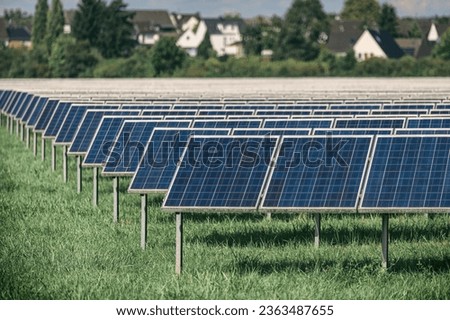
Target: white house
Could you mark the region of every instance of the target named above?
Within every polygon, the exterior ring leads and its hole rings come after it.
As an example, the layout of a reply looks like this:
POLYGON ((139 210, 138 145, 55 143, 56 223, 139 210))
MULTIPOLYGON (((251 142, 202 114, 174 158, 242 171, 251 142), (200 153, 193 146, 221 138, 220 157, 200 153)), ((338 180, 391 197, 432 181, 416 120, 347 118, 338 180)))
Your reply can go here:
POLYGON ((242 33, 245 26, 242 19, 237 19, 209 18, 203 20, 207 27, 208 32, 210 35, 210 40, 213 48, 216 52, 218 56, 228 55, 237 56, 243 56, 242 43, 242 33))
POLYGON ((186 50, 187 53, 192 56, 196 56, 198 48, 203 41, 206 34, 209 34, 212 47, 218 56, 230 55, 239 57, 243 55, 242 42, 242 32, 244 27, 244 23, 242 19, 205 18, 196 23, 196 21, 192 19, 188 20, 184 25, 186 29, 176 42, 178 46, 186 50))
POLYGON ((181 27, 185 29, 183 33, 177 41, 177 46, 185 50, 190 56, 195 57, 197 53, 198 48, 204 39, 207 32, 207 28, 205 22, 200 20, 194 21, 197 20, 193 17, 187 21, 187 22, 181 27))
POLYGON ((353 47, 354 53, 355 51, 355 56, 358 61, 363 61, 369 59, 373 57, 386 58, 398 58, 403 57, 404 53, 389 33, 382 31, 379 32, 371 29, 366 29, 358 39, 353 47))
POLYGON ((446 30, 450 28, 450 24, 438 24, 434 22, 432 22, 430 29, 427 36, 427 40, 431 42, 437 42, 439 41, 441 36, 446 32, 446 30))

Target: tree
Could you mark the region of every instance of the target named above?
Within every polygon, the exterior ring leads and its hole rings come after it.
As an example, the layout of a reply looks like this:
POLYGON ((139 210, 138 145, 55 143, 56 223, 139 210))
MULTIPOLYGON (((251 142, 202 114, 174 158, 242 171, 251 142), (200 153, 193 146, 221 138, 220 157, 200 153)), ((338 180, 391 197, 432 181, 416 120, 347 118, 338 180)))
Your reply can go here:
POLYGON ((433 56, 446 60, 450 60, 450 29, 446 29, 448 30, 441 36, 440 40, 433 50, 433 56))
POLYGON ((419 25, 416 20, 414 23, 411 28, 412 29, 408 30, 408 37, 411 38, 422 38, 422 30, 421 30, 419 25))
POLYGON ((152 49, 151 61, 154 67, 155 73, 158 76, 162 74, 167 74, 171 75, 178 68, 182 66, 184 61, 185 61, 186 55, 184 51, 176 46, 176 43, 174 39, 167 37, 163 37, 158 41, 152 49))
POLYGON ((104 15, 98 38, 97 46, 102 55, 107 58, 127 56, 130 54, 132 49, 135 45, 136 41, 132 39, 133 27, 131 20, 134 15, 134 13, 126 11, 127 5, 121 0, 114 0, 104 9, 104 15))
POLYGON ((327 33, 328 25, 327 17, 319 0, 295 0, 287 13, 279 35, 279 40, 274 55, 275 59, 281 59, 292 58, 302 60, 312 60, 316 58, 320 51, 319 41, 323 32, 327 33))
POLYGON ((365 27, 371 27, 377 23, 379 18, 380 12, 380 7, 377 0, 345 0, 344 7, 341 13, 341 18, 349 20, 358 20, 363 22, 365 27))
POLYGON ((388 32, 391 36, 395 37, 399 35, 397 30, 398 26, 398 18, 397 16, 395 7, 386 3, 384 3, 381 8, 381 12, 379 17, 378 24, 380 29, 388 32))
POLYGON ((50 52, 51 47, 54 42, 64 31, 64 17, 63 8, 60 0, 52 0, 51 7, 50 11, 48 13, 46 38, 47 42, 47 47, 50 52))
POLYGON ((81 0, 78 5, 78 7, 74 15, 72 30, 73 36, 78 40, 85 40, 92 46, 97 47, 99 46, 100 38, 99 36, 102 28, 103 19, 106 8, 106 4, 101 0, 81 0))
POLYGON ((210 39, 210 35, 208 31, 205 34, 203 41, 201 43, 198 48, 197 53, 197 57, 201 57, 202 58, 207 59, 215 55, 210 39))
POLYGON ((36 4, 34 20, 33 22, 32 39, 33 46, 37 46, 41 44, 45 43, 45 39, 46 33, 47 23, 48 5, 47 0, 38 0, 37 4, 36 4))
POLYGON ((51 53, 49 60, 49 66, 52 77, 58 77, 62 78, 71 77, 77 77, 81 75, 88 75, 88 71, 96 65, 97 59, 92 52, 87 41, 78 41, 73 37, 69 35, 62 35, 56 39, 52 46, 51 53))
POLYGON ((29 15, 26 11, 22 11, 21 9, 5 9, 4 12, 4 16, 8 23, 13 25, 20 26, 28 26, 32 25, 33 19, 33 17, 29 15))

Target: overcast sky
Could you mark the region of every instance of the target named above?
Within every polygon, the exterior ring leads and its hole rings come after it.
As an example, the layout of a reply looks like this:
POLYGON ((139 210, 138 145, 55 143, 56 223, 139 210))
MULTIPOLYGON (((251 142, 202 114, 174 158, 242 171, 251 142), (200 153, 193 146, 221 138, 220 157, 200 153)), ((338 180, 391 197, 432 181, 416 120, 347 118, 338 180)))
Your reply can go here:
MULTIPOLYGON (((257 15, 263 15, 270 16, 274 14, 283 15, 291 4, 292 0, 253 0, 249 1, 237 0, 125 0, 131 9, 164 9, 172 12, 189 13, 200 12, 202 16, 209 17, 223 15, 224 13, 239 12, 244 17, 253 17, 257 15)), ((450 0, 379 0, 380 3, 389 2, 395 6, 399 15, 405 16, 419 17, 441 15, 450 15, 450 0)), ((0 13, 3 9, 20 8, 29 12, 34 12, 34 8, 37 0, 0 0, 0 13)), ((337 13, 341 11, 344 0, 322 0, 325 11, 337 13)), ((78 0, 61 0, 65 9, 76 8, 78 0)))

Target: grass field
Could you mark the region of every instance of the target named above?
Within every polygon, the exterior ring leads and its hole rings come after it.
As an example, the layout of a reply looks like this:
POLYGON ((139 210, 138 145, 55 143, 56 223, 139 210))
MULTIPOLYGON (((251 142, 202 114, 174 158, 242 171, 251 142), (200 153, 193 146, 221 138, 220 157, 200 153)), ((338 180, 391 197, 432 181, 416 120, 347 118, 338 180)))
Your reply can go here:
POLYGON ((313 218, 305 215, 274 215, 270 222, 259 215, 247 215, 185 214, 185 234, 184 273, 180 278, 174 274, 175 230, 174 216, 160 211, 161 198, 151 198, 149 206, 149 242, 147 251, 140 250, 139 196, 126 193, 126 184, 122 183, 120 224, 112 223, 112 180, 101 178, 99 208, 93 208, 91 204, 91 177, 86 169, 84 176, 84 189, 81 195, 76 194, 74 159, 72 158, 68 185, 62 182, 60 161, 56 173, 51 172, 49 160, 34 159, 31 151, 15 137, 10 136, 2 126, 0 132, 0 299, 450 299, 450 220, 447 214, 428 219, 422 215, 396 216, 391 219, 390 269, 384 272, 380 266, 381 216, 325 216, 322 221, 323 233, 321 248, 317 249, 313 247, 313 218))

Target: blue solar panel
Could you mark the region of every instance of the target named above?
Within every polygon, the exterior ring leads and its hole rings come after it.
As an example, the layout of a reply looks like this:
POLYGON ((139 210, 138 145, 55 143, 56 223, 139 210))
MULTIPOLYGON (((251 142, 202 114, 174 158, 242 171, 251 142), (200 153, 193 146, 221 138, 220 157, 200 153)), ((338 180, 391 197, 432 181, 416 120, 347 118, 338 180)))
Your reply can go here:
POLYGON ((448 103, 445 103, 441 104, 436 104, 436 109, 450 109, 450 104, 448 103))
POLYGON ((224 120, 227 118, 224 116, 165 116, 164 119, 173 121, 176 120, 224 120))
POLYGON ((233 131, 233 135, 251 135, 255 136, 264 135, 309 135, 311 131, 311 129, 234 129, 233 131))
POLYGON ((386 135, 391 134, 393 133, 393 129, 316 129, 313 134, 316 135, 378 135, 382 134, 386 135))
POLYGON ((435 212, 444 209, 447 213, 450 208, 450 162, 450 136, 395 136, 385 137, 379 136, 377 141, 365 188, 361 206, 361 211, 381 211, 385 210, 391 212, 402 211, 431 211, 435 212))
POLYGON ((429 114, 432 115, 438 116, 441 115, 446 116, 450 114, 450 109, 441 109, 439 110, 430 110, 429 114))
POLYGON ((7 109, 6 111, 10 116, 14 116, 15 114, 15 112, 21 105, 26 96, 26 93, 22 92, 20 92, 12 101, 10 105, 7 109))
POLYGON ((261 125, 262 120, 216 120, 212 121, 206 120, 196 120, 193 124, 194 129, 195 128, 231 128, 229 129, 236 128, 259 128, 261 125))
POLYGON ((9 97, 5 102, 5 104, 2 111, 5 114, 9 115, 9 112, 11 108, 15 103, 19 97, 20 96, 20 92, 13 91, 9 97))
POLYGON ((227 110, 270 110, 275 109, 275 104, 269 105, 248 105, 244 104, 244 105, 231 104, 227 104, 224 108, 227 110))
POLYGON ((37 104, 41 98, 42 97, 36 96, 34 96, 29 105, 27 109, 22 117, 22 121, 23 123, 27 123, 33 112, 37 104))
POLYGON ((281 105, 278 105, 277 109, 280 110, 323 110, 327 109, 327 105, 313 104, 290 104, 286 105, 285 104, 281 105))
POLYGON ((450 129, 450 118, 421 118, 419 119, 409 119, 407 124, 407 128, 446 128, 450 129))
POLYGON ((40 116, 45 105, 47 104, 48 98, 45 98, 41 97, 34 107, 32 112, 29 118, 26 123, 26 126, 29 127, 34 127, 36 124, 40 116))
POLYGON ((104 116, 97 130, 94 135, 93 139, 89 147, 86 155, 83 161, 83 166, 99 166, 104 164, 108 155, 109 149, 113 144, 125 120, 134 120, 147 119, 142 117, 118 116, 104 116))
POLYGON ((424 110, 428 110, 433 109, 434 105, 432 104, 385 104, 383 108, 383 109, 387 110, 392 109, 397 110, 401 109, 412 110, 419 110, 417 109, 424 110))
POLYGON ((192 115, 190 116, 195 116, 197 112, 196 110, 160 110, 162 111, 155 110, 151 111, 147 110, 144 109, 142 115, 147 116, 164 116, 168 115, 175 116, 177 115, 182 116, 187 116, 192 115))
POLYGON ((55 145, 61 144, 66 145, 71 143, 75 135, 79 125, 83 119, 84 115, 88 109, 117 109, 119 106, 107 106, 103 105, 99 106, 77 105, 72 105, 63 122, 61 125, 60 129, 57 134, 54 143, 55 145))
POLYGON ((299 119, 297 120, 266 120, 264 123, 264 128, 312 128, 310 129, 319 128, 331 128, 333 121, 332 119, 299 119))
POLYGON ((404 124, 404 119, 374 119, 367 118, 365 119, 336 119, 335 126, 337 128, 402 128, 404 124))
POLYGON ((450 129, 397 129, 395 132, 396 135, 411 135, 415 134, 422 135, 429 135, 446 134, 450 134, 450 129))
POLYGON ((375 116, 378 115, 412 115, 416 116, 428 114, 428 110, 409 110, 403 109, 405 110, 373 110, 371 114, 375 116))
POLYGON ((41 114, 35 126, 34 125, 34 130, 37 132, 44 132, 59 102, 58 100, 48 100, 47 104, 43 107, 41 114))
POLYGON ((140 112, 139 110, 87 110, 74 138, 68 152, 70 154, 85 154, 87 151, 95 133, 101 121, 104 116, 112 115, 121 116, 138 116, 140 112))
POLYGON ((276 160, 275 167, 269 179, 267 190, 264 195, 262 209, 271 211, 284 210, 309 211, 307 210, 322 211, 333 209, 355 211, 370 150, 372 138, 367 136, 351 137, 342 136, 338 138, 318 137, 283 137, 279 155, 276 160))
POLYGON ((331 116, 340 115, 368 115, 370 111, 371 110, 317 110, 312 114, 317 115, 323 115, 333 117, 331 116))
POLYGON ((136 192, 141 193, 163 191, 168 189, 177 167, 177 165, 191 135, 228 135, 231 129, 165 129, 155 128, 136 172, 130 185, 129 192, 136 192))
POLYGON ((236 115, 249 116, 253 115, 254 111, 252 110, 200 110, 198 113, 198 115, 203 116, 207 115, 211 116, 222 115, 227 116, 236 115))
POLYGON ((6 105, 6 103, 13 93, 13 91, 11 90, 6 90, 8 91, 4 91, 2 97, 0 99, 0 109, 3 113, 3 111, 6 105))
POLYGON ((18 111, 16 115, 16 119, 20 119, 22 121, 25 114, 29 107, 30 107, 31 103, 35 97, 36 96, 29 94, 25 99, 21 107, 18 111))
POLYGON ((202 137, 198 136, 190 140, 163 204, 163 209, 176 211, 214 209, 221 210, 255 210, 260 200, 260 195, 270 167, 270 163, 279 138, 261 137, 232 137, 216 136, 202 137))
POLYGON ((311 110, 260 110, 256 111, 256 113, 257 116, 261 116, 280 115, 286 115, 290 116, 295 115, 309 115, 311 114, 311 110))
POLYGON ((56 108, 44 133, 44 138, 55 138, 63 122, 65 117, 70 109, 70 108, 72 104, 69 102, 60 102, 56 108))
POLYGON ((126 110, 167 110, 171 109, 171 105, 169 104, 157 104, 153 105, 122 105, 121 109, 126 110))
POLYGON ((333 110, 371 110, 380 109, 382 105, 378 104, 339 104, 337 105, 330 105, 330 109, 333 110))
POLYGON ((114 176, 123 175, 132 175, 137 169, 140 160, 147 144, 155 127, 178 128, 186 128, 190 126, 190 121, 174 121, 172 122, 166 121, 130 120, 126 120, 123 124, 112 149, 108 156, 102 174, 114 176))

